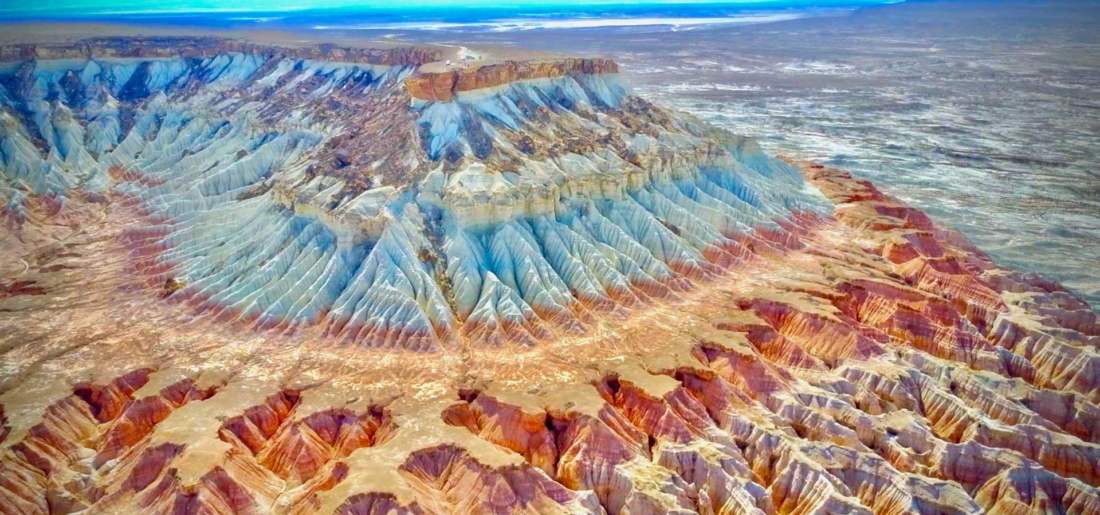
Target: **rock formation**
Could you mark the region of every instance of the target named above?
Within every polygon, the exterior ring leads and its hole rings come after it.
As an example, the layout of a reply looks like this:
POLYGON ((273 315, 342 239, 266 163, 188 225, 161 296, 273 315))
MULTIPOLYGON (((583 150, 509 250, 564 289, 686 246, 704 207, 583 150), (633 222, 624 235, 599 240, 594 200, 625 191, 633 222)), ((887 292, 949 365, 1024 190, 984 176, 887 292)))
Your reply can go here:
POLYGON ((437 50, 417 48, 278 47, 204 38, 105 39, 72 45, 0 47, 0 191, 4 260, 0 268, 0 513, 852 513, 1100 513, 1100 325, 1092 308, 1053 282, 1000 267, 958 234, 844 171, 770 157, 753 142, 631 96, 612 61, 575 59, 501 62, 439 70, 437 50))
POLYGON ((582 77, 618 73, 617 65, 614 61, 603 59, 562 59, 547 61, 510 61, 471 68, 435 72, 427 71, 406 79, 406 88, 412 98, 427 101, 452 101, 457 94, 482 89, 504 86, 520 81, 569 77, 582 77))

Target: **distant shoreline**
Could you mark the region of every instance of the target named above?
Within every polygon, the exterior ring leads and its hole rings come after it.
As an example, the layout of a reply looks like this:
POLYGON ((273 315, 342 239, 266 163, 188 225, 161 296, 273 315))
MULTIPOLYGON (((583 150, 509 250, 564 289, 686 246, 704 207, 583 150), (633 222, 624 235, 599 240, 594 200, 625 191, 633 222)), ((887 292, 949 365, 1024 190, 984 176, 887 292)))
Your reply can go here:
MULTIPOLYGON (((114 12, 70 12, 63 14, 0 13, 0 44, 20 44, 68 43, 94 37, 111 36, 133 37, 206 36, 245 40, 261 44, 306 45, 328 43, 352 47, 388 48, 424 43, 437 33, 466 33, 495 34, 561 31, 587 31, 646 30, 673 31, 769 24, 812 18, 850 15, 862 8, 900 3, 905 0, 814 3, 810 2, 782 2, 665 4, 653 3, 637 5, 607 4, 527 7, 429 7, 268 10, 235 9, 174 11, 158 10, 114 12)), ((506 45, 501 48, 491 45, 476 45, 479 50, 521 58, 546 52, 531 52, 506 45)))
POLYGON ((400 16, 407 18, 419 17, 423 19, 475 17, 483 19, 526 16, 547 17, 560 14, 562 18, 607 16, 614 13, 634 17, 650 13, 702 13, 706 17, 714 17, 720 14, 793 10, 848 9, 902 3, 906 0, 759 0, 746 2, 726 1, 653 1, 637 3, 619 2, 579 2, 533 3, 513 2, 509 4, 468 2, 464 5, 405 2, 399 7, 384 5, 366 6, 362 5, 315 2, 313 6, 284 8, 277 1, 270 6, 262 6, 262 0, 253 7, 186 7, 184 2, 177 2, 173 5, 158 6, 156 1, 147 2, 144 9, 131 9, 83 7, 66 8, 63 0, 46 7, 0 8, 0 23, 11 21, 90 21, 111 19, 140 18, 147 22, 155 18, 206 17, 239 18, 235 21, 259 20, 263 18, 347 16, 370 15, 381 17, 400 16))

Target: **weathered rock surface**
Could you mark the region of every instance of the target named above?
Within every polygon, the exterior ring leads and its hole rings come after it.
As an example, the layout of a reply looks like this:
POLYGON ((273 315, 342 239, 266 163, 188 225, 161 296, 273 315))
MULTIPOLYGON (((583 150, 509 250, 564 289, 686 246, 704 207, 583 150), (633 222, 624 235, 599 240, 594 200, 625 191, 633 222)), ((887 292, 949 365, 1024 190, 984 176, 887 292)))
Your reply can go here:
POLYGON ((606 59, 588 59, 568 58, 549 61, 513 61, 461 69, 436 72, 424 72, 406 79, 406 87, 413 98, 426 101, 452 101, 457 93, 508 85, 518 81, 559 78, 572 75, 580 76, 618 73, 617 63, 606 59))
POLYGON ((1051 281, 1001 268, 956 233, 843 171, 773 159, 752 143, 628 95, 610 61, 511 62, 452 72, 422 72, 432 53, 422 49, 275 48, 218 40, 102 40, 69 47, 8 47, 0 54, 0 190, 3 194, 0 280, 0 513, 974 513, 1100 513, 1100 325, 1092 308, 1051 281))

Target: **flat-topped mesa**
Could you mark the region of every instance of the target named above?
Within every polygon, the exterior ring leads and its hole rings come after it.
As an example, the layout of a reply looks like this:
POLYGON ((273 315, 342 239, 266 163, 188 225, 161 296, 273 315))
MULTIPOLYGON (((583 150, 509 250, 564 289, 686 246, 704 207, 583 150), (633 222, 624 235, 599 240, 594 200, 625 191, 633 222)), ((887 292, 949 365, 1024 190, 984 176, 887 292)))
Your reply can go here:
POLYGON ((406 87, 410 95, 415 99, 429 101, 451 101, 457 93, 505 85, 515 81, 561 77, 568 75, 618 74, 618 64, 609 59, 568 58, 566 59, 539 61, 508 61, 474 67, 437 72, 423 71, 406 80, 406 87))
POLYGON ((426 47, 408 46, 385 48, 352 47, 328 44, 296 46, 286 45, 260 44, 240 40, 210 37, 103 37, 84 39, 74 43, 0 45, 0 62, 61 59, 124 58, 187 58, 210 57, 228 53, 279 55, 289 58, 393 66, 417 66, 442 59, 441 50, 426 47))
MULTIPOLYGON (((794 168, 767 156, 754 144, 633 97, 617 78, 613 61, 580 59, 487 65, 467 72, 451 72, 445 88, 451 101, 411 101, 405 79, 439 65, 393 66, 289 57, 275 50, 241 54, 238 42, 182 38, 181 55, 218 51, 208 57, 31 59, 0 69, 0 179, 20 190, 69 198, 74 191, 94 191, 133 207, 148 223, 119 238, 134 265, 157 294, 224 321, 262 329, 320 326, 327 337, 374 346, 430 351, 450 346, 460 334, 480 342, 538 341, 557 329, 584 331, 582 311, 659 296, 736 263, 743 239, 807 212, 827 213, 829 209, 794 168), (223 254, 239 265, 225 267, 223 254)), ((157 54, 169 40, 137 40, 129 55, 157 54)), ((121 39, 84 43, 85 52, 121 52, 121 39)), ((302 50, 335 57, 335 49, 302 50)))

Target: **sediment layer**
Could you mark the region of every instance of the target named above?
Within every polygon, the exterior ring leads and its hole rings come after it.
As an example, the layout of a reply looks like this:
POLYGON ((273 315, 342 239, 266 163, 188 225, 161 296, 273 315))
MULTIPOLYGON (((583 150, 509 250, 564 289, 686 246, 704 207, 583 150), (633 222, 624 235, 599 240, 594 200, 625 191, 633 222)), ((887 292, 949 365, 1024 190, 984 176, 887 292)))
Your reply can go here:
POLYGON ((603 59, 562 58, 562 59, 542 61, 508 61, 486 65, 479 64, 458 69, 436 72, 421 72, 406 80, 406 87, 413 98, 426 101, 452 101, 457 93, 501 86, 518 81, 557 78, 569 75, 597 75, 618 73, 618 66, 613 60, 603 59))
POLYGON ((483 94, 414 101, 405 83, 417 67, 320 62, 281 55, 232 52, 178 61, 46 60, 9 67, 3 76, 3 248, 13 258, 0 264, 0 513, 925 513, 1091 513, 1100 511, 1100 325, 1091 307, 1051 281, 1002 268, 960 236, 913 208, 840 170, 773 159, 752 143, 637 99, 605 73, 562 74, 498 84, 483 94))
MULTIPOLYGON (((400 371, 388 379, 372 351, 312 353, 293 369, 272 376, 269 361, 233 355, 219 339, 218 366, 237 362, 238 374, 210 377, 207 363, 178 354, 158 369, 134 369, 110 380, 77 384, 57 401, 25 395, 53 383, 31 372, 2 396, 9 419, 0 494, 13 512, 218 511, 381 513, 586 512, 798 513, 828 511, 883 513, 1000 511, 1089 513, 1098 509, 1097 381, 1092 371, 1100 329, 1089 307, 1048 282, 1000 269, 961 239, 870 186, 835 170, 806 166, 808 178, 838 204, 835 218, 791 224, 784 248, 755 246, 739 269, 692 280, 679 294, 590 335, 552 339, 511 359, 475 351, 454 362, 461 374, 440 371, 447 354, 421 362, 404 353, 393 356, 400 371), (331 374, 341 369, 329 360, 347 360, 356 374, 331 374), (918 240, 902 261, 896 248, 918 240), (328 375, 321 385, 307 383, 314 374, 328 375)), ((135 353, 95 372, 102 375, 143 360, 135 353)), ((89 348, 45 360, 67 362, 103 349, 89 348)), ((483 345, 475 335, 470 352, 483 345)))

